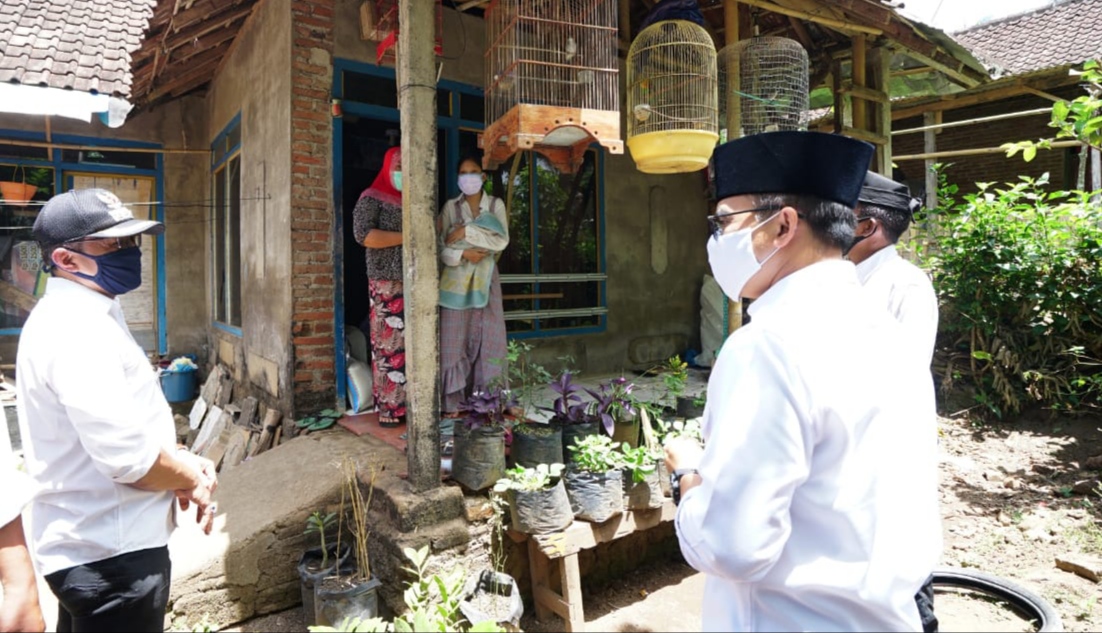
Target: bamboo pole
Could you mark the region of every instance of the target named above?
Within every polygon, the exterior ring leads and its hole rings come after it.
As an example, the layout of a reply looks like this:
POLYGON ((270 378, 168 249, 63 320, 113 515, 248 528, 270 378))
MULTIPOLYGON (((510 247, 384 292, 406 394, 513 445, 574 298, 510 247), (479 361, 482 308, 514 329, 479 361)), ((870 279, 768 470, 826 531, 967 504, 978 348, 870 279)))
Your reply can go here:
MULTIPOLYGON (((728 141, 741 137, 740 123, 741 119, 741 102, 737 96, 741 90, 741 84, 739 76, 738 60, 728 57, 731 67, 723 69, 727 77, 727 94, 718 97, 727 100, 727 118, 726 125, 728 141)), ((724 34, 727 47, 736 44, 743 35, 740 31, 739 4, 738 0, 724 0, 724 34)), ((728 334, 738 329, 741 325, 742 306, 741 302, 728 299, 728 334)))
MULTIPOLYGON (((856 34, 851 38, 852 46, 852 64, 851 73, 853 86, 857 88, 867 88, 867 71, 866 38, 864 34, 856 34)), ((865 100, 857 95, 851 95, 852 127, 863 130, 868 130, 867 108, 865 100)))
POLYGON ((891 135, 895 136, 932 130, 938 130, 987 122, 1043 114, 1049 114, 1053 111, 1051 107, 1046 107, 1025 111, 995 115, 945 123, 928 124, 918 127, 892 131, 891 135))
MULTIPOLYGON (((895 161, 933 159, 949 157, 1000 153, 1007 151, 1001 147, 985 147, 983 148, 978 148, 959 150, 950 150, 925 153, 895 156, 895 161)), ((1048 148, 1053 149, 1081 146, 1082 144, 1078 141, 1053 141, 1048 148)))
POLYGON ((68 149, 75 150, 120 151, 132 153, 185 154, 208 154, 212 151, 208 149, 160 148, 120 147, 43 142, 37 141, 28 141, 5 138, 0 138, 0 145, 10 145, 26 147, 34 147, 52 149, 68 149))

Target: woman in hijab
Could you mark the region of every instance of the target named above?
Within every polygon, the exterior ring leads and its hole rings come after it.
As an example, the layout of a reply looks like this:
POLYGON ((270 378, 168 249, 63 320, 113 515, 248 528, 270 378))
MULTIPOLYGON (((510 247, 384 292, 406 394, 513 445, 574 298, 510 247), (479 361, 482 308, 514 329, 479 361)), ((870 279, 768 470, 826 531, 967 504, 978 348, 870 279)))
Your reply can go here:
POLYGON ((458 417, 462 401, 474 392, 484 390, 503 370, 507 344, 500 281, 496 259, 509 243, 505 202, 484 192, 485 177, 478 156, 463 158, 459 165, 458 184, 462 195, 445 202, 438 220, 439 255, 443 265, 440 283, 440 347, 444 417, 458 417))
POLYGON ((381 426, 394 427, 404 422, 406 411, 402 247, 402 186, 401 151, 398 146, 387 150, 382 168, 371 185, 361 195, 354 210, 353 229, 356 240, 366 248, 366 264, 370 305, 369 314, 374 396, 381 426))

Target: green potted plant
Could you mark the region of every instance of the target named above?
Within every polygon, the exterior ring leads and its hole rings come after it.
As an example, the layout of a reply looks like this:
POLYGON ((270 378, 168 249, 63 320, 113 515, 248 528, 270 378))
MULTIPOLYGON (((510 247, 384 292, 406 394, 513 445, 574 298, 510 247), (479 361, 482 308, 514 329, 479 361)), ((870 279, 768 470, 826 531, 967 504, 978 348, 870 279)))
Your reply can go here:
MULTIPOLYGON (((703 433, 700 418, 666 420, 657 419, 655 427, 652 447, 660 450, 668 442, 677 438, 689 438, 703 445, 703 433)), ((659 480, 663 493, 667 496, 671 495, 668 470, 663 459, 659 461, 658 467, 659 473, 659 480)))
POLYGON ((532 467, 542 464, 562 463, 563 459, 562 434, 562 426, 554 423, 542 423, 529 420, 515 424, 512 428, 512 441, 510 449, 510 456, 515 466, 532 467))
POLYGON ((664 496, 658 466, 663 454, 659 449, 646 446, 631 447, 624 442, 621 446, 621 466, 624 470, 623 481, 624 505, 627 510, 644 510, 660 508, 664 500, 664 496))
POLYGON ((505 471, 505 476, 496 483, 493 489, 495 493, 505 495, 510 511, 513 530, 529 534, 540 534, 558 531, 570 525, 573 520, 573 513, 561 478, 564 467, 561 463, 541 464, 531 468, 519 466, 505 471))
POLYGON ((327 539, 327 532, 331 532, 336 522, 336 512, 325 513, 316 510, 307 519, 304 534, 317 536, 321 546, 306 549, 300 558, 297 568, 299 575, 304 617, 311 621, 314 614, 314 596, 315 586, 319 580, 333 573, 335 568, 344 564, 350 553, 350 548, 346 543, 338 552, 338 544, 327 539))
POLYGON ((603 522, 623 512, 623 500, 621 459, 611 439, 607 435, 597 434, 581 438, 570 448, 574 459, 564 472, 564 483, 574 517, 598 523, 603 522))
POLYGON ((516 406, 516 400, 503 388, 495 386, 486 391, 475 392, 460 406, 465 416, 455 426, 452 468, 452 478, 468 490, 479 491, 491 487, 503 474, 505 467, 505 427, 509 409, 516 406))
POLYGON ((363 494, 358 475, 358 469, 351 457, 346 456, 341 463, 344 482, 338 519, 337 541, 339 552, 345 521, 350 535, 353 557, 346 565, 336 567, 331 573, 316 584, 314 597, 315 609, 314 616, 316 624, 331 625, 342 622, 349 618, 369 619, 378 616, 378 598, 377 591, 381 583, 371 572, 369 553, 370 524, 367 515, 372 500, 377 470, 371 469, 366 500, 363 494))

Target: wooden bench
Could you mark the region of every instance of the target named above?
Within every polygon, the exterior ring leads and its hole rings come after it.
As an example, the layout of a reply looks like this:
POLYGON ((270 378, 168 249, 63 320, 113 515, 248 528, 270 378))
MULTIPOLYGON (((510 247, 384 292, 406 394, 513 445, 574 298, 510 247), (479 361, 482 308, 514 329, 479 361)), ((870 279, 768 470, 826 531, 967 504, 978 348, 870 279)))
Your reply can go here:
POLYGON ((585 627, 578 556, 579 552, 673 520, 677 509, 668 497, 660 509, 626 512, 599 524, 576 520, 562 531, 548 534, 530 535, 509 531, 510 536, 518 542, 527 541, 533 597, 537 618, 543 622, 554 613, 562 617, 568 632, 582 632, 585 627), (561 584, 561 594, 551 588, 552 571, 557 571, 561 584), (552 569, 557 562, 557 570, 552 569))

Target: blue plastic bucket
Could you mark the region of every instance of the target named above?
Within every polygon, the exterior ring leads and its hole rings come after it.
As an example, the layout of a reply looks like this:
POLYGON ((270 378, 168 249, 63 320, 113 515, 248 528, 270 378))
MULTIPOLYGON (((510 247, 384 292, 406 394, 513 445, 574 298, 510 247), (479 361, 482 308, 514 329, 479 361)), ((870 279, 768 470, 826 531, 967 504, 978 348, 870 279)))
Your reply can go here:
POLYGON ((185 371, 171 371, 163 370, 161 376, 161 381, 163 390, 167 401, 171 403, 184 402, 192 400, 196 387, 196 376, 197 372, 195 370, 185 371))

